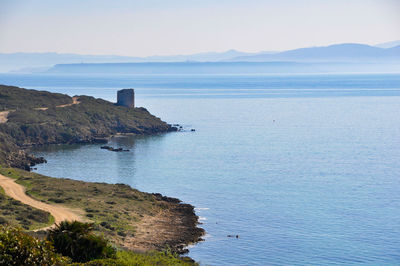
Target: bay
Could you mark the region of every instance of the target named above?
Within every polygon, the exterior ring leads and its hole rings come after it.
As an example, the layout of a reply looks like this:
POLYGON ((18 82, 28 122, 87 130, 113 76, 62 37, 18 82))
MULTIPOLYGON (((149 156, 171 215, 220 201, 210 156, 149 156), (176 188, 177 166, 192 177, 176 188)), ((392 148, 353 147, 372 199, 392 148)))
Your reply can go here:
POLYGON ((37 172, 56 177, 65 177, 88 181, 128 184, 143 191, 160 193, 177 198, 194 205, 207 234, 204 242, 191 246, 189 256, 206 265, 290 265, 369 264, 373 265, 396 264, 400 263, 400 178, 400 74, 290 75, 112 75, 105 76, 87 75, 40 75, 0 74, 0 83, 77 95, 84 94, 114 101, 118 88, 135 87, 136 106, 143 106, 166 122, 182 124, 187 131, 146 137, 119 137, 111 140, 111 145, 130 149, 130 153, 116 153, 100 150, 99 145, 77 145, 44 147, 36 150, 35 154, 46 157, 48 163, 37 166, 37 172), (231 234, 240 238, 227 238, 231 234))

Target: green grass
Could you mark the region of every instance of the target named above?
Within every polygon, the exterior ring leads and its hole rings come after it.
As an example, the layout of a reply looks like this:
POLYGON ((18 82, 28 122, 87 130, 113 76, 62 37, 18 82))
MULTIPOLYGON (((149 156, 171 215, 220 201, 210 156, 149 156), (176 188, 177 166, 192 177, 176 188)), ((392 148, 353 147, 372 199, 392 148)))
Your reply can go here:
POLYGON ((132 237, 135 235, 136 227, 144 216, 153 216, 163 209, 169 208, 168 203, 158 200, 151 194, 141 192, 126 185, 120 184, 93 183, 57 178, 52 178, 18 169, 0 167, 0 173, 6 176, 16 179, 16 182, 26 187, 26 193, 36 199, 51 204, 60 204, 84 211, 85 218, 95 223, 97 232, 104 234, 109 239, 114 242, 123 243, 126 237, 132 237))
POLYGON ((46 92, 47 91, 28 90, 21 88, 12 86, 8 86, 0 85, 0 111, 7 110, 11 110, 23 108, 28 108, 32 109, 38 107, 50 107, 64 104, 73 103, 69 96, 63 94, 46 92))
POLYGON ((5 194, 4 190, 0 186, 0 224, 8 224, 14 226, 21 227, 27 230, 33 230, 41 228, 46 227, 54 223, 54 218, 47 212, 37 209, 31 207, 18 201, 13 199, 5 194))
POLYGON ((4 265, 49 265, 92 266, 129 266, 142 265, 146 266, 155 265, 179 265, 184 266, 199 265, 187 257, 180 257, 167 250, 166 251, 141 253, 123 250, 119 250, 107 259, 97 259, 84 263, 73 263, 71 258, 56 253, 57 249, 52 246, 56 244, 51 241, 42 241, 35 238, 19 229, 8 226, 6 227, 0 225, 0 258, 4 265))
POLYGON ((128 251, 123 250, 118 250, 116 259, 108 259, 96 260, 83 264, 72 264, 75 265, 83 265, 88 266, 93 265, 100 266, 98 265, 107 266, 141 266, 164 265, 166 266, 171 265, 178 265, 182 266, 199 265, 187 257, 180 257, 173 254, 169 252, 157 252, 139 253, 128 251))
MULTIPOLYGON (((155 235, 161 242, 153 245, 158 249, 166 243, 173 245, 177 243, 182 244, 197 240, 202 233, 201 229, 196 230, 197 217, 193 213, 193 207, 189 205, 184 206, 175 201, 166 200, 159 196, 141 192, 123 184, 91 183, 66 179, 52 178, 18 169, 28 169, 36 160, 22 149, 34 145, 51 144, 88 143, 120 133, 126 133, 139 135, 154 134, 173 130, 170 126, 151 114, 144 108, 125 108, 103 100, 85 96, 79 96, 80 104, 59 108, 55 106, 73 102, 70 96, 0 85, 0 111, 13 110, 8 116, 8 122, 0 124, 0 165, 7 165, 0 168, 0 173, 15 179, 17 183, 26 187, 26 193, 37 200, 51 204, 61 204, 76 209, 80 209, 85 218, 93 222, 98 234, 102 234, 115 244, 124 247, 131 240, 135 238, 139 224, 146 218, 151 218, 162 213, 167 213, 174 218, 162 225, 171 229, 181 228, 176 240, 161 234, 155 235), (47 107, 47 110, 35 110, 39 107, 47 107)), ((34 229, 50 224, 55 220, 49 214, 32 208, 6 196, 3 191, 0 195, 0 222, 6 219, 9 224, 27 229, 34 229)), ((184 265, 189 262, 166 253, 134 253, 121 251, 117 262, 133 265, 137 262, 141 265, 184 265)))

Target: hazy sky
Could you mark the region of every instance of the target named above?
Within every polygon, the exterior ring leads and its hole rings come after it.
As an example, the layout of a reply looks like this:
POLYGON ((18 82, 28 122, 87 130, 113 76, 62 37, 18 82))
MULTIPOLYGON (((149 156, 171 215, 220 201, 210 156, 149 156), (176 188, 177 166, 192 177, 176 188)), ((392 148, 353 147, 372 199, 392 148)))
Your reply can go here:
POLYGON ((335 43, 352 42, 373 44, 400 39, 400 0, 233 0, 147 0, 135 1, 115 0, 111 1, 95 0, 26 0, 0 0, 0 52, 48 52, 94 54, 113 54, 137 56, 179 54, 235 49, 243 51, 254 52, 265 50, 283 50, 302 47, 327 45, 335 43))

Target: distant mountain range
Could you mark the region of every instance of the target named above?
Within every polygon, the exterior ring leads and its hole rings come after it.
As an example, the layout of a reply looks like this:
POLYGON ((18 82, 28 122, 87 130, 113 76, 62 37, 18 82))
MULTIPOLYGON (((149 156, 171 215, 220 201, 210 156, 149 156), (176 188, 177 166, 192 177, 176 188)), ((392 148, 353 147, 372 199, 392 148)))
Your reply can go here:
POLYGON ((89 55, 69 54, 47 53, 24 53, 0 54, 0 72, 24 72, 28 73, 41 72, 45 71, 55 65, 60 64, 93 63, 127 63, 172 62, 274 62, 298 62, 319 63, 323 62, 380 63, 400 63, 400 41, 396 41, 373 46, 361 44, 340 44, 323 47, 311 47, 285 51, 281 52, 267 51, 256 53, 249 53, 232 50, 224 52, 214 52, 183 55, 136 57, 109 55, 89 55))
POLYGON ((339 44, 337 45, 332 45, 324 47, 316 47, 304 48, 286 51, 273 54, 268 54, 240 56, 229 60, 229 61, 252 62, 290 61, 291 62, 351 62, 358 63, 367 62, 371 63, 390 62, 400 62, 400 46, 396 46, 391 48, 382 48, 361 44, 339 44))
POLYGON ((120 56, 114 55, 91 55, 69 54, 47 53, 12 53, 10 54, 0 53, 0 72, 8 72, 27 73, 42 72, 57 64, 93 63, 125 63, 130 62, 134 63, 147 62, 183 62, 187 61, 210 62, 215 62, 227 60, 241 56, 247 56, 259 54, 269 54, 274 52, 249 53, 232 50, 224 52, 216 52, 200 53, 188 55, 155 56, 141 57, 120 56))
POLYGON ((384 48, 392 48, 400 45, 400 40, 396 40, 398 41, 394 41, 382 43, 375 45, 375 47, 384 48))

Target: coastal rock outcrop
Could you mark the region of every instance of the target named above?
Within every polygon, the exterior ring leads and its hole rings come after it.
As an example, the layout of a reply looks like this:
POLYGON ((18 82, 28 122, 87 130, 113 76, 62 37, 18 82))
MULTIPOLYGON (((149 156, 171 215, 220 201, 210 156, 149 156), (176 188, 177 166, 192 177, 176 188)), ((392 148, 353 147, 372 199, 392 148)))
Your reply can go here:
MULTIPOLYGON (((7 123, 0 123, 0 164, 26 169, 41 161, 27 154, 25 149, 35 145, 56 144, 91 143, 107 143, 108 138, 118 133, 140 135, 148 135, 166 132, 177 131, 177 128, 166 123, 151 114, 144 108, 126 108, 101 99, 87 96, 77 96, 75 99, 79 98, 79 104, 73 104, 74 98, 62 94, 31 90, 10 86, 0 85, 0 110, 15 110, 8 114, 7 123), (25 100, 29 98, 29 103, 25 100)), ((112 151, 122 151, 118 149, 112 151)))

